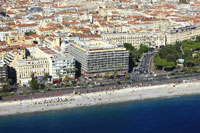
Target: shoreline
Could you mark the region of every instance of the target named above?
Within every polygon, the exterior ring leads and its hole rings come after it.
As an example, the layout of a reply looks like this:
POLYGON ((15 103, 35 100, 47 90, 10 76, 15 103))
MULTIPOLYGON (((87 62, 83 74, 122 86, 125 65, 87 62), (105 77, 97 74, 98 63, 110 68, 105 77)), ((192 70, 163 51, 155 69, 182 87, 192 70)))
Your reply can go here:
POLYGON ((44 98, 39 98, 30 100, 16 101, 4 102, 0 103, 0 117, 4 116, 8 116, 20 114, 26 114, 42 112, 50 111, 63 110, 82 107, 87 107, 97 105, 128 102, 135 101, 164 98, 180 96, 192 95, 196 95, 200 94, 200 84, 199 80, 198 80, 186 83, 172 84, 167 84, 152 86, 138 87, 134 87, 117 90, 113 90, 98 92, 82 94, 78 95, 70 94, 60 96, 44 98))

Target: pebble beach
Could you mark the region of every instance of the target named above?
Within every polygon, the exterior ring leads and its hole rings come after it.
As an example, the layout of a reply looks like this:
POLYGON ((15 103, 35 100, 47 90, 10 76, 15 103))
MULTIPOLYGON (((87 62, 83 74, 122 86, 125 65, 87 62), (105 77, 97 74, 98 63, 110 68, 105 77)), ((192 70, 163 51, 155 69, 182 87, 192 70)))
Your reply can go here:
POLYGON ((158 98, 174 97, 175 96, 189 95, 200 94, 200 83, 197 79, 196 81, 192 81, 185 83, 179 83, 175 84, 175 83, 159 85, 154 86, 136 87, 128 87, 123 89, 98 92, 87 93, 81 94, 72 94, 74 93, 53 97, 44 98, 28 99, 30 100, 13 101, 1 102, 0 105, 0 116, 15 115, 17 114, 30 113, 48 111, 54 110, 69 109, 73 108, 90 106, 97 105, 113 103, 126 102, 131 101, 142 100, 158 98))

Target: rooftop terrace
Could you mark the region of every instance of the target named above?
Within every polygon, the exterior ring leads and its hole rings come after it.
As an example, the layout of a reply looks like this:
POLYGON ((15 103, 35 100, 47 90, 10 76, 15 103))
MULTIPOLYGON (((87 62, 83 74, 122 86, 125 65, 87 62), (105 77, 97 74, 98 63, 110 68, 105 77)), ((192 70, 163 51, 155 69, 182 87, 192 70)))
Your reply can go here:
POLYGON ((91 53, 92 52, 103 52, 110 51, 125 50, 125 49, 121 43, 113 43, 106 41, 88 40, 90 41, 79 41, 75 40, 73 44, 74 46, 75 47, 85 52, 86 52, 86 51, 91 53))

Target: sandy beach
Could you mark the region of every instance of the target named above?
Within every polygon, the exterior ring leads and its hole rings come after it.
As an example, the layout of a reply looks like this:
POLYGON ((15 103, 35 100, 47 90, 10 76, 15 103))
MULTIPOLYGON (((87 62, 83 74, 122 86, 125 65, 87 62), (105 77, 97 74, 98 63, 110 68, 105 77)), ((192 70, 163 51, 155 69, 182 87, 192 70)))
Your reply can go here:
POLYGON ((83 94, 77 95, 79 94, 71 94, 53 97, 43 98, 34 99, 30 100, 15 101, 7 102, 1 102, 0 105, 0 116, 12 115, 25 113, 29 113, 47 111, 54 110, 67 109, 86 106, 98 105, 112 103, 124 102, 131 101, 140 100, 151 99, 155 98, 170 97, 186 95, 200 94, 200 81, 195 80, 197 81, 191 81, 186 83, 172 84, 158 85, 154 86, 138 87, 128 87, 123 89, 117 90, 112 90, 100 92, 91 93, 83 94))

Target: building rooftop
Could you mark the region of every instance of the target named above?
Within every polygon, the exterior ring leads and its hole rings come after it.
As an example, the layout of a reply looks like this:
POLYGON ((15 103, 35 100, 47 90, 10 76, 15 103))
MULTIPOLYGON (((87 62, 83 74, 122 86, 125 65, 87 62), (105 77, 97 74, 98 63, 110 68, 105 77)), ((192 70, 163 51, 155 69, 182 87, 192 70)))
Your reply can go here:
POLYGON ((51 49, 47 47, 40 47, 39 49, 46 53, 47 54, 52 54, 50 55, 58 54, 56 52, 51 49))
POLYGON ((73 46, 83 51, 92 53, 93 52, 102 52, 111 51, 126 50, 121 43, 113 43, 106 41, 103 40, 103 41, 94 40, 84 41, 75 40, 72 44, 73 44, 73 46))
POLYGON ((40 61, 44 60, 48 61, 46 57, 42 58, 36 58, 30 57, 27 59, 20 59, 16 60, 16 64, 19 66, 29 65, 38 64, 43 64, 47 62, 42 62, 40 61))
POLYGON ((69 59, 73 59, 75 58, 71 55, 67 53, 65 54, 58 54, 54 56, 50 57, 54 60, 58 60, 69 59))

